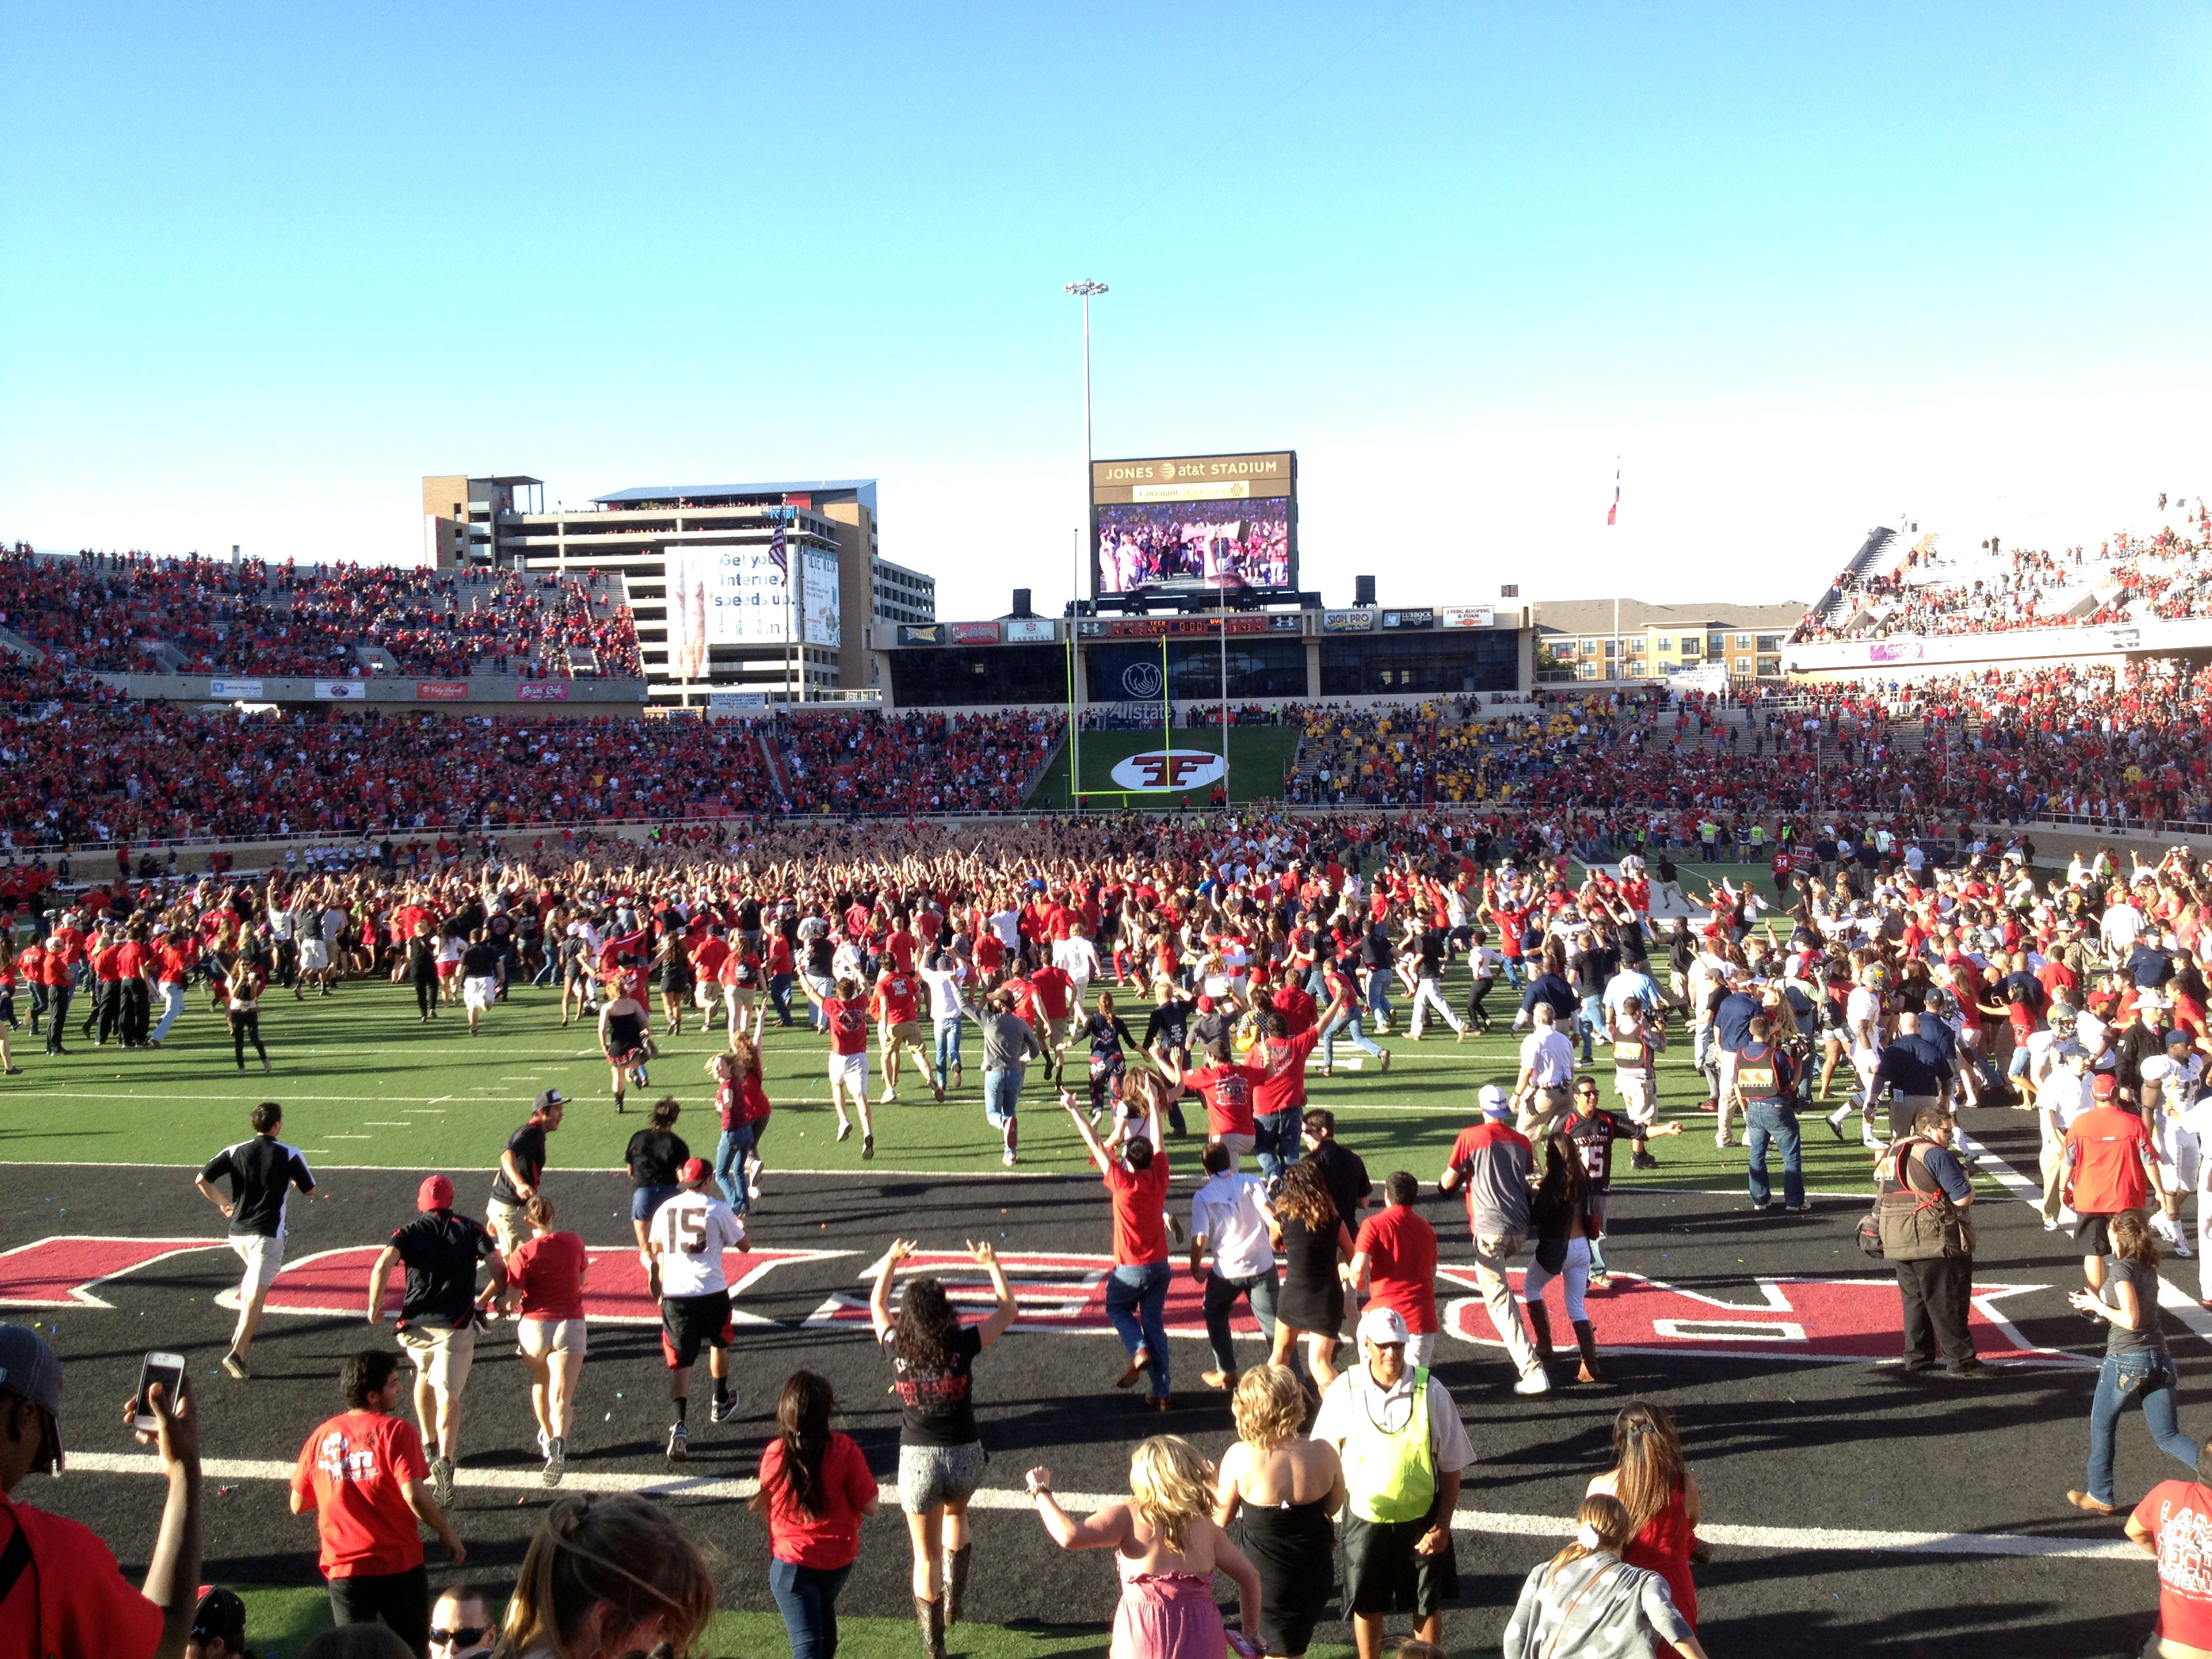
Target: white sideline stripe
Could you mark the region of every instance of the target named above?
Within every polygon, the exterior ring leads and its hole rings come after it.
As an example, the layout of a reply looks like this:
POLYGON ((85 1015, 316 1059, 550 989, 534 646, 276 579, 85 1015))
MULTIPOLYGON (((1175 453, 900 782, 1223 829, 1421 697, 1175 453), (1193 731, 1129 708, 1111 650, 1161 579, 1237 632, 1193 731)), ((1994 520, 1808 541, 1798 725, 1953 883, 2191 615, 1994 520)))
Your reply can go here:
MULTIPOLYGON (((1699 1535, 1711 1541, 1739 1547, 1790 1551, 1900 1552, 1951 1555, 2142 1560, 2142 1553, 2124 1540, 2076 1537, 1737 1525, 1700 1522, 1699 1535)), ((570 1463, 560 1489, 599 1492, 628 1492, 708 1500, 747 1501, 758 1491, 755 1480, 581 1469, 570 1463)), ((1534 1514, 1460 1510, 1454 1514, 1455 1531, 1550 1539, 1570 1537, 1576 1528, 1572 1518, 1534 1514)), ((272 1460, 211 1458, 203 1460, 203 1475, 208 1481, 290 1480, 293 1465, 272 1460)), ((537 1469, 527 1468, 482 1468, 464 1467, 455 1472, 457 1490, 544 1491, 537 1469)), ((67 1460, 68 1471, 106 1474, 158 1474, 161 1468, 151 1454, 70 1452, 67 1460)), ((983 1488, 975 1493, 972 1508, 1026 1512, 1035 1506, 1026 1493, 1019 1489, 983 1488)), ((1124 1495, 1060 1492, 1061 1506, 1075 1512, 1095 1510, 1111 1502, 1126 1501, 1124 1495)))
MULTIPOLYGON (((2040 1182, 2032 1182, 2002 1158, 1960 1130, 1958 1138, 1961 1149, 1978 1157, 1979 1168, 1986 1170, 2015 1196, 2039 1207, 2043 1197, 2040 1182)), ((2161 1273, 2159 1279, 2160 1308, 2168 1312, 2199 1339, 2212 1345, 2212 1311, 2161 1273)))

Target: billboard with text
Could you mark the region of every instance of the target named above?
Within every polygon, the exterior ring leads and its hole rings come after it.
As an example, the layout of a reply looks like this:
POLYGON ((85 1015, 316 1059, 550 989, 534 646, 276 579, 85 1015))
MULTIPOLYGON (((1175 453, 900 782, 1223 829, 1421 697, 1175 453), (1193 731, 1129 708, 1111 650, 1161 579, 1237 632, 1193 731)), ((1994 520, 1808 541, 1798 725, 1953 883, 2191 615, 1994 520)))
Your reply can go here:
POLYGON ((1273 592, 1291 590, 1297 580, 1294 452, 1094 461, 1091 479, 1094 594, 1099 596, 1232 589, 1273 592))

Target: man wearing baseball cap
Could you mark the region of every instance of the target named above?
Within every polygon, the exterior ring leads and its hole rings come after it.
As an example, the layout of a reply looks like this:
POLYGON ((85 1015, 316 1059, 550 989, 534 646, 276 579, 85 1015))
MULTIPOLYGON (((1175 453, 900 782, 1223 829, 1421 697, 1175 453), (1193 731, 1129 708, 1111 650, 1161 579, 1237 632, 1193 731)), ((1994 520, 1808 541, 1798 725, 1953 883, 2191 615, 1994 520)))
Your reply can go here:
POLYGON ((382 1322, 385 1287, 393 1265, 404 1262, 407 1275, 398 1334, 415 1368, 414 1405, 427 1447, 433 1494, 441 1508, 451 1503, 460 1423, 461 1399, 472 1364, 478 1307, 489 1305, 506 1288, 506 1272, 495 1239, 481 1224, 453 1212, 453 1188, 448 1177, 434 1174, 424 1177, 417 1190, 417 1218, 396 1231, 373 1265, 369 1283, 368 1322, 374 1327, 382 1322), (488 1262, 491 1279, 481 1293, 477 1284, 478 1262, 488 1262))
POLYGON ((193 1612, 191 1632, 184 1650, 185 1659, 238 1659, 246 1653, 246 1608, 241 1598, 234 1591, 221 1586, 204 1586, 193 1612))
POLYGON ((2112 1072, 2098 1072, 2092 1078, 2094 1104, 2067 1128, 2061 1155, 2065 1173, 2065 1201, 2079 1217, 2074 1236, 2082 1248, 2084 1279, 2091 1291, 2101 1291, 2106 1276, 2106 1258, 2111 1252, 2109 1224, 2119 1212, 2144 1209, 2150 1197, 2163 1194, 2153 1140, 2142 1117, 2118 1102, 2118 1078, 2112 1072))
POLYGON ((722 1424, 736 1415, 741 1396, 729 1383, 727 1351, 735 1336, 723 1256, 725 1250, 743 1248, 747 1237, 744 1224, 712 1188, 712 1173, 705 1161, 693 1157, 677 1170, 680 1191, 658 1206, 647 1227, 647 1247, 660 1290, 663 1355, 668 1369, 673 1414, 665 1451, 669 1462, 688 1461, 688 1402, 693 1366, 701 1346, 707 1346, 714 1388, 711 1421, 722 1424))
MULTIPOLYGON (((200 1477, 197 1413, 188 1382, 174 1402, 156 1385, 149 1404, 161 1427, 137 1435, 140 1443, 156 1445, 169 1490, 143 1591, 133 1589, 101 1539, 80 1522, 34 1509, 15 1495, 33 1469, 59 1474, 64 1459, 60 1423, 64 1379, 60 1362, 40 1336, 24 1327, 0 1323, 0 1654, 53 1656, 59 1659, 138 1659, 181 1651, 191 1619, 201 1557, 200 1477)), ((125 1401, 125 1422, 132 1421, 136 1401, 125 1401)))
POLYGON ((501 1155, 488 1200, 486 1221, 503 1255, 511 1253, 529 1237, 522 1209, 538 1191, 546 1159, 545 1136, 560 1127, 566 1104, 565 1097, 557 1089, 547 1089, 536 1097, 529 1119, 511 1135, 501 1155))
POLYGON ((1474 1457, 1455 1403, 1426 1368, 1407 1364, 1408 1331, 1395 1310, 1372 1307, 1358 1320, 1358 1336, 1364 1362, 1342 1371, 1324 1393, 1310 1437, 1335 1446, 1343 1467, 1346 1498, 1343 1532, 1345 1604, 1352 1614, 1359 1659, 1378 1659, 1385 1617, 1393 1613, 1411 1613, 1419 1640, 1442 1644, 1442 1607, 1459 1596, 1450 1523, 1463 1469, 1474 1457))
POLYGON ((1515 1392, 1530 1395, 1547 1391, 1551 1385, 1522 1320, 1504 1271, 1530 1234, 1529 1192, 1534 1172, 1533 1144, 1513 1127, 1511 1098, 1503 1086, 1491 1083, 1479 1092, 1484 1121, 1461 1132, 1439 1181, 1439 1191, 1447 1194, 1463 1186, 1479 1287, 1488 1314, 1520 1376, 1515 1392))

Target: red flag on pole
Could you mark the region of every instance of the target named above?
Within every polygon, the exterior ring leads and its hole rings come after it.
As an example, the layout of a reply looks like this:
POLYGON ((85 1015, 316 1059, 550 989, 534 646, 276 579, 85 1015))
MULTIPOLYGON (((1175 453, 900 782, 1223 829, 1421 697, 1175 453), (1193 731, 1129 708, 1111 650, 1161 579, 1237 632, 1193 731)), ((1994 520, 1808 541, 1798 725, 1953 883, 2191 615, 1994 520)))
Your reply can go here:
POLYGON ((1608 510, 1607 517, 1606 522, 1609 526, 1616 524, 1620 501, 1620 471, 1617 465, 1615 494, 1613 501, 1608 510))

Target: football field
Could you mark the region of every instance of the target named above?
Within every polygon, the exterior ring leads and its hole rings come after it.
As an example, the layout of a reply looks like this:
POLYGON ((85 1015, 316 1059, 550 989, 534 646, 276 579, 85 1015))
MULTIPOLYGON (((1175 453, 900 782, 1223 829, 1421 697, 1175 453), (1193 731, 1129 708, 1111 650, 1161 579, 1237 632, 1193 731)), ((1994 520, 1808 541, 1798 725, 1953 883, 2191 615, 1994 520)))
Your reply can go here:
MULTIPOLYGON (((910 1080, 881 1115, 874 1163, 833 1139, 820 1037, 769 1030, 768 1164, 748 1250, 729 1259, 741 1324, 732 1371, 745 1395, 736 1421, 694 1426, 690 1464, 672 1472, 659 1455, 668 1415, 654 1314, 631 1243, 621 1148, 642 1115, 615 1115, 588 1027, 559 1028, 553 993, 519 989, 471 1040, 453 1014, 425 1029, 400 988, 354 984, 331 998, 264 1002, 275 1074, 240 1076, 202 995, 159 1053, 87 1049, 50 1060, 26 1037, 0 1094, 0 1303, 53 1340, 70 1368, 70 1474, 17 1493, 94 1524, 135 1571, 151 1544, 159 1483, 108 1418, 149 1346, 184 1350, 204 1400, 208 1482, 206 1579, 248 1594, 252 1650, 288 1659, 325 1619, 310 1525, 285 1513, 284 1480, 307 1430, 337 1408, 336 1371, 346 1353, 392 1338, 363 1324, 368 1266, 431 1168, 454 1175, 461 1208, 480 1215, 489 1167, 535 1092, 555 1085, 574 1102, 551 1146, 545 1191, 592 1249, 591 1344, 568 1484, 580 1491, 647 1491, 672 1508, 714 1560, 725 1612, 710 1653, 780 1653, 758 1522, 742 1509, 782 1378, 799 1364, 823 1372, 880 1480, 896 1467, 898 1413, 864 1314, 867 1283, 888 1240, 908 1236, 971 1305, 981 1286, 958 1252, 988 1238, 1006 1261, 1024 1310, 1012 1334, 977 1364, 979 1414, 992 1462, 978 1498, 972 1622, 951 1633, 952 1653, 1009 1659, 1103 1652, 1115 1597, 1110 1563, 1051 1549, 1019 1494, 1024 1468, 1046 1462, 1073 1505, 1124 1491, 1128 1450, 1144 1433, 1176 1431, 1217 1455, 1233 1436, 1225 1401, 1198 1382, 1208 1362, 1194 1284, 1179 1266, 1168 1307, 1176 1408, 1163 1419, 1110 1387, 1121 1352, 1103 1314, 1108 1206, 1040 1078, 1028 1093, 1022 1166, 1002 1170, 974 1072, 941 1107, 910 1080), (268 1097, 287 1107, 286 1135, 317 1163, 322 1196, 294 1204, 292 1239, 246 1384, 220 1376, 238 1267, 191 1175, 268 1097)), ((2063 1492, 2080 1481, 2097 1335, 2063 1304, 2079 1264, 2017 1198, 2035 1172, 2033 1120, 2003 1110, 1967 1115, 1986 1159, 1973 1336, 2002 1378, 1972 1389, 1902 1373, 1894 1279, 1852 1243, 1866 1188, 1864 1153, 1808 1118, 1808 1217, 1747 1216, 1740 1149, 1717 1149, 1682 1042, 1661 1064, 1664 1111, 1686 1132, 1656 1142, 1657 1170, 1618 1170, 1607 1246, 1613 1288, 1589 1298, 1605 1378, 1520 1399, 1475 1291, 1462 1215, 1433 1185, 1482 1082, 1510 1082, 1515 1051, 1502 1016, 1489 1038, 1389 1036, 1395 1061, 1310 1082, 1372 1174, 1413 1170, 1440 1243, 1438 1376, 1457 1401, 1477 1452, 1455 1516, 1462 1593, 1445 1630, 1455 1654, 1494 1654, 1522 1577, 1563 1541, 1584 1481, 1605 1465, 1611 1416, 1638 1395, 1667 1403, 1680 1420, 1716 1558, 1698 1572, 1701 1629, 1712 1652, 2121 1655, 2140 1645, 2154 1582, 2118 1529, 2068 1510, 2063 1492)), ((521 1367, 501 1326, 482 1337, 467 1401, 455 1522, 472 1554, 465 1568, 432 1562, 434 1582, 510 1579, 544 1506, 521 1367)), ((887 1501, 841 1605, 855 1659, 912 1654, 904 1524, 887 1501)), ((665 1035, 647 1097, 675 1093, 696 1150, 714 1140, 704 1034, 665 1035)), ((2211 1318, 2195 1310, 2195 1263, 2164 1269, 2187 1429, 2203 1412, 2211 1318)), ((2126 1500, 2176 1470, 2124 1419, 2118 1473, 2126 1500)), ((1197 1141, 1173 1144, 1176 1210, 1188 1208, 1197 1141)), ((1316 1650, 1340 1653, 1349 1627, 1332 1615, 1316 1650)), ((1240 1322, 1240 1362, 1261 1357, 1259 1332, 1240 1322)))
MULTIPOLYGON (((1298 746, 1298 728, 1286 726, 1231 726, 1228 787, 1233 803, 1279 797, 1287 768, 1298 746)), ((1157 728, 1085 732, 1081 736, 1081 769, 1085 791, 1121 791, 1131 786, 1112 776, 1115 764, 1132 757, 1162 749, 1162 732, 1157 728)), ((1026 805, 1034 810, 1064 809, 1069 805, 1069 751, 1065 746, 1033 790, 1026 805)), ((1133 796, 1127 805, 1148 810, 1206 808, 1213 785, 1210 782, 1191 789, 1133 796)), ((1176 728, 1170 734, 1173 749, 1222 754, 1218 727, 1176 728)), ((1088 810, 1119 810, 1123 804, 1119 799, 1091 800, 1088 810)))

